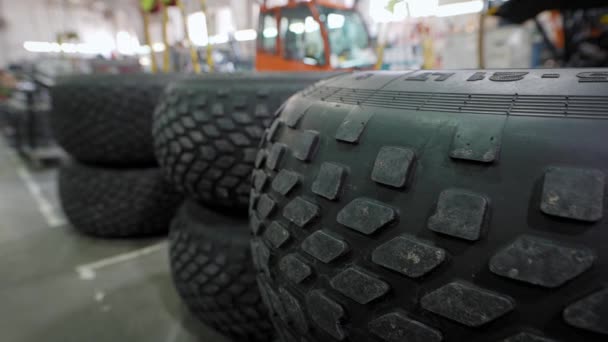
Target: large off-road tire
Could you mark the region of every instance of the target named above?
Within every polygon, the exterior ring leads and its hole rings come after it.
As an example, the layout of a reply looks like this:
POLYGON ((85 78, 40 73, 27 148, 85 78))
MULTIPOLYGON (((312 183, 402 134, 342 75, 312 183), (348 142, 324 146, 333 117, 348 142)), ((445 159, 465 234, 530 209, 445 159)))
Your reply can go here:
POLYGON ((218 213, 201 206, 188 199, 179 211, 171 226, 170 235, 170 261, 174 282, 178 291, 186 305, 202 322, 237 341, 271 341, 274 331, 260 296, 256 283, 256 273, 252 263, 249 245, 249 237, 246 219, 240 219, 218 213))
POLYGON ((55 138, 62 147, 77 160, 101 166, 151 166, 156 164, 151 133, 153 112, 156 104, 165 87, 172 81, 181 77, 176 75, 157 75, 138 74, 134 75, 86 75, 70 76, 59 79, 56 85, 51 88, 52 105, 51 122, 55 138))
POLYGON ((334 74, 326 73, 251 73, 253 74, 211 75, 183 80, 168 88, 157 108, 154 117, 154 137, 157 158, 167 177, 181 191, 207 205, 239 208, 245 216, 250 188, 250 177, 259 142, 264 130, 270 123, 276 110, 289 96, 315 82, 334 74))
POLYGON ((290 98, 265 138, 256 165, 250 215, 253 234, 252 248, 261 290, 283 341, 606 341, 608 337, 608 235, 606 179, 608 168, 608 72, 572 70, 426 71, 407 73, 358 73, 338 77, 290 98))
POLYGON ((178 207, 183 200, 182 195, 175 191, 169 183, 165 181, 160 170, 156 168, 134 169, 113 169, 92 167, 75 162, 60 169, 59 176, 59 193, 62 206, 67 217, 75 229, 87 234, 100 237, 139 237, 166 233, 178 207))

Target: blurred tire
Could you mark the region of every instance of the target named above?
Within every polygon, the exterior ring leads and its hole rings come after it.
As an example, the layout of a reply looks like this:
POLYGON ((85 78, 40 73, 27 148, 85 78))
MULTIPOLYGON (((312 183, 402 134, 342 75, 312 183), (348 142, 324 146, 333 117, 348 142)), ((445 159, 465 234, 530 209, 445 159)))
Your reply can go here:
POLYGON ((61 167, 59 174, 59 193, 62 206, 67 217, 75 229, 90 235, 109 238, 150 236, 167 233, 170 222, 182 200, 182 195, 173 190, 172 186, 165 181, 159 169, 155 168, 131 169, 114 169, 94 167, 76 163, 61 167))
POLYGON ((51 123, 57 142, 70 154, 79 161, 102 166, 122 166, 131 167, 156 165, 151 134, 153 110, 164 88, 172 81, 181 76, 169 75, 127 74, 129 75, 82 75, 60 78, 55 86, 51 88, 52 108, 51 123))
POLYGON ((285 100, 294 93, 319 80, 334 74, 326 73, 295 74, 275 73, 255 73, 251 74, 208 75, 183 80, 174 84, 167 90, 155 111, 154 120, 154 138, 157 158, 167 177, 175 185, 178 190, 206 205, 236 208, 245 215, 250 187, 250 174, 254 163, 259 141, 264 131, 271 121, 274 113, 285 100))
POLYGON ((182 206, 172 224, 170 234, 170 264, 175 285, 186 306, 204 323, 236 341, 271 341, 274 330, 267 316, 267 312, 260 297, 256 282, 256 273, 252 265, 247 221, 223 215, 205 208, 189 200, 182 206))

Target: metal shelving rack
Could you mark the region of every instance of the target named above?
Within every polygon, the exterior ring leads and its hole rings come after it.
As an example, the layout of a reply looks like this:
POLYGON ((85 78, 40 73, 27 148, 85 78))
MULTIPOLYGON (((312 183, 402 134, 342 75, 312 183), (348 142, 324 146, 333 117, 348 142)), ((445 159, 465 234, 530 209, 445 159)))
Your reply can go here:
POLYGON ((9 107, 13 115, 14 141, 14 145, 19 155, 27 162, 36 167, 41 167, 49 163, 57 162, 64 158, 65 154, 61 148, 56 144, 51 132, 50 123, 51 102, 48 90, 49 84, 43 80, 32 78, 32 80, 19 82, 9 102, 9 107))

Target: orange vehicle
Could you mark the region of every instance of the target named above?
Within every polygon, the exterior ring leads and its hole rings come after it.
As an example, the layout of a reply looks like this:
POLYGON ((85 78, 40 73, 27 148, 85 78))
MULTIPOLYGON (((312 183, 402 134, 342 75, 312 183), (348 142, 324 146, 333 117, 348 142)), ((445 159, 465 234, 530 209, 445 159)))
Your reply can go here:
POLYGON ((265 1, 261 7, 260 12, 256 61, 256 69, 260 71, 323 71, 341 69, 371 69, 375 65, 377 58, 372 47, 367 27, 353 4, 347 6, 344 1, 312 0, 306 1, 284 0, 282 1, 265 1))

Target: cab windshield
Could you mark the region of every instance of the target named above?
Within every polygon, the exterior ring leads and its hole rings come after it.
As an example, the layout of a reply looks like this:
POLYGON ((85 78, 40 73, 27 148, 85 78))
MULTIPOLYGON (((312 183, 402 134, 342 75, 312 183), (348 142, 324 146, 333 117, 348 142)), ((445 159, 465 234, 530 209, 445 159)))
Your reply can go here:
POLYGON ((329 38, 331 65, 335 68, 347 68, 368 67, 376 64, 376 57, 370 44, 368 32, 360 15, 355 10, 345 10, 330 8, 323 6, 319 6, 319 19, 323 23, 327 29, 329 38))

